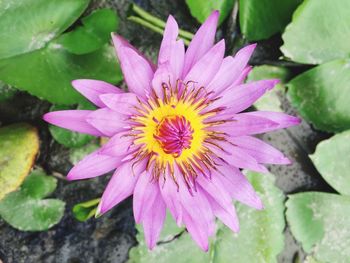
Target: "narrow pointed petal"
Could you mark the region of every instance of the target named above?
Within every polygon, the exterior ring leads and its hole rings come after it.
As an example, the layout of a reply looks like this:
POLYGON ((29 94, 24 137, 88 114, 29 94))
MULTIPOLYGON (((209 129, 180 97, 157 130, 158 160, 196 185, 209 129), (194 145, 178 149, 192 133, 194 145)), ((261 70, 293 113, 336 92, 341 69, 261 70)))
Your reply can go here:
POLYGON ((261 111, 253 111, 255 112, 251 112, 247 113, 248 115, 266 118, 279 124, 278 125, 278 126, 271 130, 286 128, 297 125, 301 123, 301 119, 298 118, 284 113, 279 112, 261 111))
POLYGON ((189 45, 185 55, 185 59, 183 72, 183 76, 187 75, 190 70, 199 60, 213 45, 215 39, 215 35, 219 16, 219 11, 214 11, 201 26, 193 38, 189 45))
POLYGON ((231 87, 233 87, 237 86, 242 85, 251 71, 252 71, 253 67, 249 66, 247 66, 241 73, 239 77, 232 83, 231 87))
POLYGON ((109 93, 114 94, 119 94, 123 92, 122 90, 118 88, 113 85, 103 81, 98 80, 86 79, 78 79, 72 81, 72 86, 79 92, 98 107, 105 107, 105 104, 100 100, 99 96, 103 94, 109 93))
POLYGON ((117 133, 122 131, 126 129, 127 121, 127 116, 114 111, 107 108, 103 108, 93 112, 86 116, 86 121, 101 132, 102 133, 109 137, 111 137, 117 133))
POLYGON ((238 86, 231 88, 230 87, 222 93, 221 98, 216 101, 206 109, 212 109, 216 107, 222 106, 227 107, 227 111, 231 113, 235 113, 243 111, 249 107, 267 91, 272 89, 275 85, 279 83, 279 80, 273 79, 269 80, 263 80, 249 83, 238 86))
POLYGON ((161 64, 156 71, 153 78, 152 83, 152 87, 156 93, 159 98, 163 99, 164 97, 164 92, 169 93, 170 88, 175 86, 175 79, 171 69, 170 65, 167 61, 166 63, 161 64))
POLYGON ((106 155, 101 154, 100 149, 88 155, 72 168, 69 172, 67 176, 67 180, 77 180, 91 178, 99 176, 107 173, 115 169, 121 162, 121 158, 113 157, 106 155))
POLYGON ((49 123, 63 128, 78 132, 92 135, 97 136, 104 136, 104 134, 86 121, 86 117, 90 115, 94 111, 86 110, 65 110, 63 111, 58 111, 46 113, 43 117, 44 120, 49 123))
POLYGON ((165 220, 166 214, 166 208, 165 203, 164 203, 158 190, 157 194, 151 208, 147 211, 142 222, 144 230, 145 238, 147 246, 149 249, 153 249, 156 244, 163 226, 165 220))
POLYGON ((171 50, 170 57, 169 61, 173 76, 175 80, 175 81, 181 78, 183 69, 185 53, 185 49, 183 40, 181 39, 174 43, 174 45, 171 50))
POLYGON ((178 34, 178 26, 176 21, 173 16, 169 15, 164 31, 163 37, 160 48, 159 52, 158 61, 158 66, 159 66, 164 63, 169 61, 171 56, 173 46, 176 41, 178 34))
POLYGON ((208 91, 215 91, 216 94, 219 94, 228 87, 234 83, 238 83, 240 78, 242 78, 242 73, 246 67, 250 57, 254 50, 257 44, 253 44, 239 50, 235 57, 226 57, 223 62, 219 70, 213 79, 207 87, 208 91))
POLYGON ((115 111, 126 115, 130 114, 134 111, 134 107, 138 105, 138 101, 137 96, 133 93, 125 93, 121 94, 104 94, 100 96, 101 101, 109 108, 115 111))
POLYGON ((225 43, 223 39, 214 46, 194 65, 184 79, 184 83, 187 83, 189 81, 195 81, 197 87, 205 87, 208 85, 219 69, 222 63, 225 49, 225 43))
POLYGON ((238 147, 232 147, 231 157, 228 161, 230 164, 234 166, 239 168, 246 169, 262 173, 268 173, 268 171, 266 167, 258 163, 258 161, 248 154, 245 150, 238 147))
POLYGON ((139 177, 135 186, 133 194, 133 210, 134 214, 135 222, 138 223, 145 218, 145 215, 150 214, 149 210, 152 209, 154 202, 160 200, 156 200, 156 198, 159 194, 159 187, 158 182, 152 180, 152 176, 149 172, 144 172, 139 177))
POLYGON ((238 136, 256 134, 265 133, 263 132, 269 131, 278 127, 278 123, 266 118, 256 116, 246 113, 235 114, 231 120, 225 123, 211 127, 207 130, 211 130, 220 131, 226 133, 226 134, 234 137, 238 136))
POLYGON ((256 209, 263 209, 263 204, 259 197, 256 193, 253 187, 243 174, 242 174, 240 170, 236 168, 228 166, 220 166, 219 169, 219 174, 217 174, 219 180, 221 180, 227 191, 229 191, 232 197, 236 200, 240 202, 256 209))
POLYGON ((248 136, 243 136, 239 137, 232 138, 232 143, 236 145, 241 148, 260 163, 281 164, 291 164, 290 160, 284 156, 284 154, 268 144, 254 137, 248 136))
POLYGON ((103 147, 100 152, 105 155, 114 156, 125 156, 135 151, 138 148, 132 147, 133 145, 134 138, 130 136, 129 137, 127 133, 123 132, 122 132, 114 135, 103 147))
POLYGON ((198 245, 203 251, 208 251, 209 246, 209 242, 208 240, 209 236, 205 228, 203 228, 186 212, 184 212, 183 219, 184 222, 188 231, 192 238, 198 245))
POLYGON ((99 205, 97 210, 97 214, 102 214, 106 212, 125 199, 130 196, 133 192, 135 185, 140 174, 145 168, 145 162, 135 164, 132 162, 127 162, 119 166, 113 175, 108 184, 103 194, 99 205))

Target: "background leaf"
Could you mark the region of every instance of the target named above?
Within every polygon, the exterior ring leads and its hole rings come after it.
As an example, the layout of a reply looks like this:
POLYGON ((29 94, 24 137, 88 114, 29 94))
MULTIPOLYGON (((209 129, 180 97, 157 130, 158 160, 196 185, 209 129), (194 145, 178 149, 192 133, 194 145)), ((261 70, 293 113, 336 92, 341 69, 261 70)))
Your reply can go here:
POLYGON ((37 50, 45 47, 48 42, 56 37, 65 30, 81 15, 88 5, 89 0, 49 0, 27 0, 23 1, 13 0, 0 1, 0 59, 19 55, 37 50))
POLYGON ((274 34, 282 31, 287 24, 290 20, 293 12, 296 7, 303 1, 301 0, 244 0, 239 1, 239 17, 240 27, 243 34, 249 41, 254 41, 268 38, 274 34))
POLYGON ((332 137, 319 143, 314 154, 309 156, 313 162, 317 169, 321 174, 324 179, 336 190, 340 193, 346 195, 350 195, 350 163, 349 159, 350 155, 350 130, 348 130, 332 137))
POLYGON ((350 59, 343 59, 330 62, 311 69, 291 80, 288 85, 288 94, 293 105, 304 119, 314 124, 316 128, 326 131, 337 132, 350 129, 350 109, 349 105, 350 97, 350 59))
POLYGON ((95 11, 88 16, 83 18, 82 21, 83 26, 78 27, 74 31, 68 32, 59 37, 58 43, 63 45, 68 51, 74 54, 84 54, 89 53, 95 51, 100 48, 110 40, 111 32, 115 32, 117 30, 118 22, 118 18, 115 12, 109 9, 101 9, 95 11))
POLYGON ((0 82, 0 102, 5 101, 12 98, 16 93, 16 90, 8 85, 7 85, 1 81, 0 82))
MULTIPOLYGON (((75 132, 53 125, 49 125, 49 130, 54 139, 59 143, 67 147, 74 148, 83 146, 95 138, 94 136, 89 135, 81 133, 75 132)), ((66 106, 57 105, 53 105, 50 109, 50 111, 56 111, 72 109, 72 107, 66 106)), ((88 109, 85 107, 77 106, 79 107, 76 109, 88 109)))
POLYGON ((323 262, 346 262, 346 259, 350 258, 350 197, 333 194, 317 192, 308 192, 290 195, 287 204, 287 220, 296 239, 301 243, 304 250, 308 253, 312 253, 316 260, 323 262))
POLYGON ((294 61, 303 63, 314 64, 318 64, 337 59, 348 57, 350 53, 350 26, 350 1, 346 0, 336 0, 332 1, 326 0, 306 0, 298 8, 295 12, 291 23, 286 29, 283 36, 284 45, 280 48, 284 55, 294 61))
POLYGON ((0 203, 0 216, 14 228, 24 231, 42 231, 50 228, 61 220, 64 212, 65 203, 56 199, 42 199, 52 192, 56 187, 56 179, 46 175, 41 171, 33 171, 27 178, 19 191, 13 192, 7 195, 0 203))
POLYGON ((93 199, 88 201, 77 204, 73 207, 73 214, 76 219, 82 222, 86 221, 87 220, 95 215, 97 208, 98 205, 100 201, 100 198, 96 198, 98 199, 93 199))
POLYGON ((37 130, 33 127, 27 124, 21 123, 23 124, 14 124, 0 128, 0 201, 7 194, 17 189, 28 174, 33 164, 39 149, 39 139, 37 130))
POLYGON ((206 19, 214 10, 218 10, 220 12, 219 23, 220 24, 223 22, 228 15, 230 11, 231 11, 236 0, 209 0, 205 1, 199 0, 186 0, 186 3, 190 10, 192 16, 196 18, 200 23, 203 23, 206 19))

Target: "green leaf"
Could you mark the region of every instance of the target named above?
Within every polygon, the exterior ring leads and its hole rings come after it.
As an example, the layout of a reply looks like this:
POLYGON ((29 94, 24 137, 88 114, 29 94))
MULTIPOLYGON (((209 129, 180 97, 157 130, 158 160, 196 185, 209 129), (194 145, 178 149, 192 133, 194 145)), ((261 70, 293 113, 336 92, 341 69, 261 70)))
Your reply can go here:
POLYGON ((95 51, 100 48, 105 44, 109 42, 111 32, 115 32, 117 30, 118 22, 118 18, 115 12, 109 9, 101 9, 95 11, 88 16, 83 18, 82 21, 83 26, 79 27, 73 31, 64 34, 58 39, 58 43, 63 45, 68 51, 74 54, 84 54, 89 53, 95 51))
POLYGON ((298 8, 293 15, 292 23, 286 29, 283 35, 284 44, 281 49, 285 56, 297 62, 312 64, 318 64, 337 59, 348 57, 350 53, 350 30, 349 26, 350 20, 350 1, 346 0, 338 0, 334 1, 324 0, 306 0, 298 8))
POLYGON ((288 85, 290 99, 293 105, 299 112, 304 119, 314 124, 316 128, 326 131, 337 132, 350 129, 350 109, 349 105, 350 93, 350 76, 349 72, 350 68, 350 59, 344 59, 329 62, 325 64, 316 67, 294 78, 288 85))
POLYGON ((98 79, 113 83, 120 81, 122 77, 115 55, 113 48, 107 45, 97 51, 83 55, 75 55, 68 52, 59 44, 53 42, 44 48, 27 54, 8 59, 0 60, 0 78, 5 82, 22 90, 27 91, 33 95, 47 100, 53 103, 66 105, 78 103, 86 103, 86 99, 71 87, 71 81, 75 79, 84 78, 98 79))
POLYGON ((333 194, 317 192, 307 192, 290 195, 286 204, 287 208, 286 216, 292 232, 295 238, 301 243, 304 250, 308 253, 312 253, 315 259, 324 262, 346 262, 350 257, 350 197, 333 194))
POLYGON ((216 236, 211 242, 210 250, 207 254, 199 249, 188 233, 178 228, 173 219, 168 215, 158 245, 150 252, 145 245, 143 232, 140 226, 137 227, 139 232, 137 238, 139 245, 131 249, 129 253, 129 263, 152 263, 150 262, 169 263, 173 262, 180 263, 185 263, 189 262, 194 263, 211 262, 216 263, 239 262, 277 262, 276 256, 280 253, 284 246, 284 237, 283 232, 285 224, 284 219, 284 204, 283 206, 284 195, 279 189, 274 186, 274 176, 270 174, 264 175, 256 173, 248 173, 248 178, 251 182, 261 197, 265 205, 265 209, 261 211, 257 211, 251 208, 238 204, 237 209, 240 220, 241 231, 235 234, 220 223, 216 236))
POLYGON ((83 222, 89 219, 95 215, 97 208, 98 205, 100 201, 100 198, 96 198, 98 199, 95 199, 84 202, 77 204, 73 207, 73 214, 76 219, 82 222, 83 222))
POLYGON ((0 128, 0 201, 7 194, 17 189, 22 183, 25 178, 28 174, 33 164, 39 149, 39 139, 37 129, 27 124, 21 123, 23 124, 14 124, 0 128))
MULTIPOLYGON (((54 139, 59 143, 67 147, 74 148, 83 146, 95 138, 94 136, 89 135, 77 132, 75 132, 53 125, 49 125, 49 130, 54 139)), ((50 108, 50 111, 54 111, 67 110, 72 109, 71 107, 67 106, 57 105, 55 105, 50 108)), ((79 107, 76 109, 86 109, 86 107, 77 106, 79 107)))
POLYGON ((313 162, 317 169, 321 174, 324 179, 336 190, 340 193, 344 195, 350 195, 350 163, 348 158, 350 155, 350 130, 348 130, 332 137, 319 143, 314 154, 309 156, 313 162))
POLYGON ((283 31, 283 30, 290 20, 293 12, 298 5, 303 1, 301 0, 246 0, 242 1, 239 1, 239 16, 240 26, 241 30, 244 35, 249 41, 253 41, 260 40, 268 38, 276 33, 283 31))
POLYGON ((89 0, 28 0, 23 1, 13 0, 1 0, 0 5, 0 59, 7 58, 31 52, 45 47, 48 42, 56 37, 65 30, 81 15, 88 5, 89 0))
POLYGON ((223 22, 230 12, 231 11, 236 0, 209 0, 205 1, 199 0, 186 0, 186 3, 190 10, 192 16, 196 18, 200 23, 203 23, 207 18, 214 10, 218 10, 220 12, 219 23, 220 24, 223 22))
POLYGON ((56 199, 41 199, 53 192, 57 184, 56 179, 46 175, 40 170, 39 171, 35 171, 28 176, 20 190, 9 194, 0 202, 0 216, 14 228, 24 231, 41 231, 49 229, 60 221, 64 212, 65 203, 56 199))
POLYGON ((253 68, 252 72, 248 75, 247 82, 249 82, 266 79, 280 79, 281 83, 277 85, 270 91, 269 91, 262 97, 253 104, 259 110, 271 111, 275 111, 282 112, 281 103, 279 96, 281 96, 284 91, 284 84, 290 77, 290 71, 286 68, 274 66, 266 65, 258 66, 253 68))
POLYGON ((237 204, 237 211, 240 222, 240 232, 234 235, 227 227, 223 227, 218 230, 216 240, 214 258, 213 262, 217 263, 236 262, 248 262, 252 263, 269 262, 277 262, 277 255, 283 250, 284 244, 284 235, 283 233, 285 225, 284 216, 284 196, 281 190, 274 185, 275 179, 272 174, 262 174, 251 172, 247 172, 247 177, 263 201, 264 206, 264 210, 258 211, 241 204, 237 204))
POLYGON ((76 148, 72 148, 70 151, 69 159, 72 164, 75 165, 87 155, 91 153, 99 148, 99 146, 96 142, 92 141, 92 142, 84 146, 76 148))
POLYGON ((0 82, 0 102, 5 101, 10 99, 16 94, 16 90, 7 85, 1 81, 0 82))

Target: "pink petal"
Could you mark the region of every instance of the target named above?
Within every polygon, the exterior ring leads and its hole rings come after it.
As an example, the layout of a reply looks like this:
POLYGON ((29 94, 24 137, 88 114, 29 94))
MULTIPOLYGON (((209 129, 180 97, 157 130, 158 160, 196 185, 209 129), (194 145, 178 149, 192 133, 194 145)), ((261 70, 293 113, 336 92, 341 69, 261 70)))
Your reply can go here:
POLYGON ((243 111, 249 107, 267 91, 273 88, 280 80, 272 79, 270 80, 263 80, 249 83, 234 87, 235 88, 228 88, 222 93, 221 98, 216 101, 210 106, 207 108, 208 110, 223 106, 228 108, 227 112, 231 113, 235 113, 243 111))
POLYGON ((129 90, 134 93, 140 96, 145 96, 145 92, 148 92, 150 88, 150 84, 153 77, 153 69, 149 62, 134 49, 125 44, 118 36, 114 36, 113 39, 114 43, 123 73, 126 82, 129 90))
POLYGON ((186 212, 184 212, 183 216, 183 220, 189 233, 192 238, 198 245, 203 251, 208 251, 209 246, 208 237, 209 237, 208 233, 205 228, 202 228, 206 226, 201 226, 191 215, 186 212))
POLYGON ((126 129, 127 121, 127 116, 114 111, 107 108, 102 108, 91 113, 86 117, 86 121, 101 132, 102 133, 109 137, 111 137, 117 133, 126 129))
POLYGON ((91 178, 99 176, 107 173, 116 168, 121 162, 121 158, 113 157, 106 155, 101 154, 100 149, 88 155, 71 169, 68 174, 67 177, 68 180, 77 180, 91 178))
POLYGON ((165 28, 159 52, 158 61, 158 66, 169 61, 171 56, 173 44, 175 43, 178 35, 178 26, 176 21, 173 16, 169 15, 165 28))
POLYGON ((256 111, 252 112, 246 113, 247 115, 260 117, 269 119, 274 122, 278 123, 278 126, 271 130, 286 128, 288 127, 297 125, 301 123, 301 121, 299 118, 279 112, 261 111, 256 111))
POLYGON ((219 71, 217 73, 214 78, 207 87, 207 91, 214 91, 218 94, 234 83, 237 83, 243 72, 248 62, 250 57, 254 50, 257 44, 253 44, 239 50, 235 57, 227 57, 224 59, 219 71))
POLYGON ((105 155, 114 156, 125 156, 131 153, 136 150, 136 148, 131 146, 133 146, 134 137, 130 136, 128 136, 128 133, 122 132, 114 135, 102 148, 100 152, 105 155))
POLYGON ((260 199, 252 186, 243 174, 236 168, 229 166, 219 166, 219 174, 217 174, 219 180, 221 180, 227 191, 229 191, 231 195, 234 199, 251 207, 258 209, 263 209, 263 205, 260 199))
POLYGON ((179 195, 178 193, 178 189, 175 183, 168 173, 166 171, 165 180, 162 176, 159 181, 159 186, 162 197, 164 201, 170 212, 175 219, 179 227, 182 223, 182 208, 179 195))
POLYGON ((241 72, 241 73, 239 77, 232 83, 231 87, 236 87, 234 86, 242 85, 247 77, 249 73, 250 73, 253 68, 254 67, 248 66, 241 72))
POLYGON ((175 42, 172 47, 171 50, 170 57, 169 61, 175 81, 181 78, 183 69, 185 54, 185 50, 184 43, 182 39, 181 39, 175 42))
MULTIPOLYGON (((133 207, 135 222, 138 223, 145 218, 145 215, 150 214, 149 211, 153 207, 153 203, 160 201, 155 199, 159 196, 159 187, 158 182, 152 179, 152 173, 144 172, 139 177, 135 186, 133 194, 133 207)), ((157 198, 160 199, 162 198, 157 198)))
POLYGON ((153 78, 152 83, 152 87, 156 93, 159 98, 163 99, 164 97, 164 92, 175 86, 175 79, 169 64, 168 62, 161 64, 156 71, 153 78))
POLYGON ((72 86, 79 92, 97 106, 103 108, 101 107, 105 107, 104 103, 100 100, 99 96, 103 94, 108 93, 118 94, 123 92, 122 90, 106 82, 98 80, 86 79, 78 79, 72 81, 72 86))
POLYGON ((213 126, 207 129, 209 130, 216 131, 220 131, 225 133, 228 135, 236 137, 237 136, 256 134, 265 133, 263 132, 269 131, 278 127, 278 123, 276 123, 269 119, 252 115, 248 113, 241 113, 239 114, 235 114, 233 118, 229 121, 223 124, 213 126))
POLYGON ((146 243, 149 249, 153 249, 158 239, 163 226, 166 215, 166 207, 158 190, 156 195, 155 200, 152 204, 152 207, 145 213, 143 221, 142 220, 143 225, 146 243))
POLYGON ((96 136, 103 136, 105 135, 95 128, 86 121, 86 117, 94 111, 87 110, 65 110, 63 111, 58 111, 46 113, 43 117, 44 120, 49 123, 63 128, 82 133, 84 133, 96 136))
POLYGON ((219 11, 214 11, 207 19, 202 25, 197 32, 189 45, 185 55, 185 59, 183 73, 185 77, 192 67, 212 46, 214 42, 217 25, 218 20, 219 16, 219 11))
POLYGON ((233 204, 231 203, 226 203, 225 206, 220 205, 212 196, 208 195, 207 197, 210 204, 213 212, 215 216, 219 218, 225 225, 229 227, 232 231, 237 232, 239 231, 239 221, 233 204))
POLYGON ((131 114, 135 109, 133 108, 139 104, 139 103, 138 99, 136 95, 132 93, 125 93, 121 94, 104 94, 100 96, 101 101, 109 108, 113 110, 122 114, 128 115, 131 114))
POLYGON ((222 63, 224 55, 225 49, 225 43, 223 39, 214 46, 202 57, 195 63, 183 81, 186 83, 189 81, 193 81, 197 83, 197 87, 206 87, 217 73, 222 63))
POLYGON ((99 205, 97 211, 97 215, 103 214, 128 197, 132 194, 136 183, 139 176, 142 171, 144 171, 146 164, 145 162, 134 163, 132 162, 126 162, 117 168, 117 169, 110 180, 103 194, 99 205))
POLYGON ((232 142, 240 148, 241 148, 255 159, 260 163, 283 164, 290 164, 290 161, 284 155, 284 154, 268 144, 254 137, 248 136, 242 136, 240 137, 232 138, 232 142))

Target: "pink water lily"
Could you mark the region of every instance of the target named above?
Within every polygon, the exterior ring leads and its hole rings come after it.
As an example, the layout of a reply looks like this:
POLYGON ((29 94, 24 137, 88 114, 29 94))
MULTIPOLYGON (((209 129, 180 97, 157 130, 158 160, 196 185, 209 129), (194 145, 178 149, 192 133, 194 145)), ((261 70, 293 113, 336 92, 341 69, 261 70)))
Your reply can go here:
POLYGON ((224 57, 225 49, 225 41, 214 42, 219 13, 214 11, 196 33, 186 51, 182 40, 178 40, 178 26, 172 15, 168 18, 156 65, 146 58, 118 34, 112 37, 129 92, 125 92, 103 81, 82 79, 73 81, 73 87, 97 106, 98 110, 72 110, 47 113, 44 118, 47 122, 68 129, 97 136, 110 137, 109 141, 98 150, 87 156, 70 170, 68 180, 88 179, 115 170, 100 201, 97 213, 102 214, 133 194, 133 206, 135 221, 143 224, 146 242, 150 250, 155 246, 163 225, 167 208, 179 226, 184 225, 192 237, 203 250, 208 250, 208 237, 215 233, 215 218, 219 219, 235 232, 239 230, 238 220, 232 200, 237 200, 256 209, 262 209, 263 205, 257 194, 240 170, 242 168, 264 173, 268 171, 263 164, 288 164, 289 160, 280 152, 253 135, 298 124, 300 119, 282 113, 259 111, 241 113, 279 82, 274 79, 258 81, 244 84, 245 79, 251 68, 247 63, 256 45, 250 45, 242 49, 234 56, 224 57))

